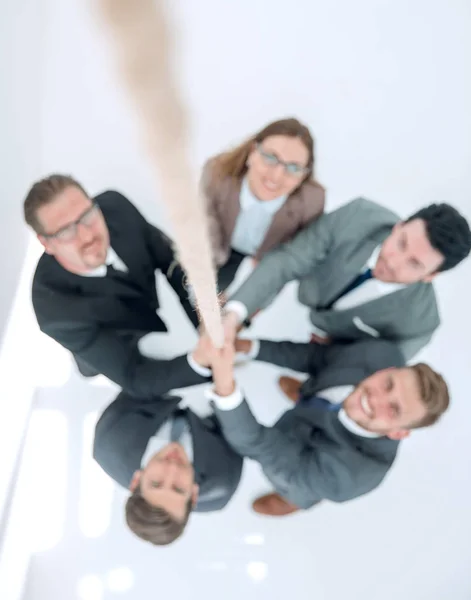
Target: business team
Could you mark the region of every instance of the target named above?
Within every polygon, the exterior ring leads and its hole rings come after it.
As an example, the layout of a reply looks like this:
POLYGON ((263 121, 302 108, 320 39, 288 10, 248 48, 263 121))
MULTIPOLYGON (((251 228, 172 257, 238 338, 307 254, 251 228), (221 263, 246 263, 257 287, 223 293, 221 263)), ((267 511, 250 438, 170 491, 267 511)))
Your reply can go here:
POLYGON ((97 422, 93 455, 107 474, 130 491, 125 510, 127 524, 138 537, 157 545, 170 544, 182 534, 192 511, 221 510, 230 500, 239 484, 244 456, 258 461, 275 491, 254 501, 254 511, 269 516, 287 515, 326 500, 342 503, 377 488, 392 466, 400 444, 412 430, 434 424, 449 407, 449 393, 444 379, 425 363, 408 363, 430 340, 441 321, 432 280, 441 272, 452 269, 468 256, 471 248, 471 231, 465 218, 449 204, 431 204, 403 220, 390 209, 360 197, 329 213, 324 213, 325 191, 315 178, 314 140, 307 127, 295 119, 284 119, 270 124, 236 148, 209 160, 203 170, 202 180, 220 291, 227 290, 244 258, 251 257, 256 268, 225 305, 226 346, 216 351, 203 330, 193 351, 167 361, 149 357, 140 350, 140 340, 149 333, 168 331, 159 311, 155 272, 163 272, 195 329, 199 323, 169 237, 148 222, 128 199, 112 189, 92 198, 75 178, 56 173, 33 184, 24 201, 24 217, 44 247, 33 281, 32 301, 40 329, 71 352, 82 376, 105 375, 123 389, 97 422), (308 374, 305 382, 281 376, 280 387, 294 405, 270 428, 258 423, 234 376, 235 353, 242 360, 260 360, 308 374), (236 333, 272 301, 288 281, 299 280, 299 301, 310 308, 311 343, 239 339, 236 333), (172 389, 212 382, 206 391, 213 413, 205 419, 179 406, 182 398, 171 393, 172 389))

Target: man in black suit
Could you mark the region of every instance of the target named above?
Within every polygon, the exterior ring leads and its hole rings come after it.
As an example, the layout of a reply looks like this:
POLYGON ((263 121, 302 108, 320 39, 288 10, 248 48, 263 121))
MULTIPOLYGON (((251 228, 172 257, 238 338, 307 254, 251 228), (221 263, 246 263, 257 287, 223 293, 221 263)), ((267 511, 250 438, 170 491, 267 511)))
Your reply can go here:
MULTIPOLYGON (((137 536, 156 545, 167 545, 180 536, 186 525, 191 511, 207 512, 219 510, 226 506, 236 490, 241 476, 243 460, 229 445, 222 436, 219 425, 213 415, 202 419, 189 409, 182 410, 177 407, 181 398, 169 394, 144 398, 131 398, 126 392, 121 392, 102 414, 96 426, 93 453, 95 459, 105 471, 122 486, 132 490, 125 507, 127 525, 137 536)), ((210 347, 206 343, 206 357, 210 347)))
POLYGON ((159 305, 154 272, 159 269, 166 277, 195 328, 199 325, 197 315, 189 300, 185 284, 185 275, 175 258, 171 240, 161 231, 147 222, 130 201, 116 191, 107 191, 92 199, 78 182, 69 176, 52 175, 33 184, 24 202, 25 220, 36 233, 45 250, 38 263, 32 286, 32 301, 40 329, 73 353, 82 375, 91 376, 102 373, 132 395, 154 397, 177 387, 189 386, 206 381, 211 372, 198 362, 198 353, 180 356, 170 360, 156 360, 141 355, 137 341, 148 332, 164 332, 168 329, 158 314, 159 305))
POLYGON ((449 400, 447 385, 441 376, 423 363, 407 367, 398 345, 386 340, 369 340, 350 343, 325 345, 262 341, 253 344, 247 340, 241 340, 236 344, 237 350, 263 361, 309 373, 310 377, 303 386, 295 408, 286 412, 271 428, 258 423, 234 380, 232 365, 234 351, 226 347, 212 363, 214 389, 209 391, 223 434, 233 449, 243 456, 258 461, 276 491, 257 499, 253 505, 255 511, 264 515, 283 516, 312 506, 325 499, 335 502, 344 502, 367 493, 380 485, 394 462, 400 441, 406 438, 410 430, 434 424, 448 408, 449 400))

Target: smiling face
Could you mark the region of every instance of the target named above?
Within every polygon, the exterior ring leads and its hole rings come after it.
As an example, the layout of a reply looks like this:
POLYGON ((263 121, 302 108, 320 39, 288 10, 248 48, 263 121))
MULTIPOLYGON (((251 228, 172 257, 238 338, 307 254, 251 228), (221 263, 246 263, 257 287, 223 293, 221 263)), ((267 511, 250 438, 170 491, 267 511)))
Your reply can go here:
POLYGON ((308 174, 307 166, 310 157, 308 149, 300 138, 283 135, 274 135, 266 138, 259 144, 255 144, 250 153, 247 160, 248 167, 247 174, 248 183, 252 192, 259 200, 266 201, 275 199, 281 196, 290 195, 304 180, 308 174))
POLYGON ((431 245, 427 235, 425 222, 421 219, 413 219, 412 221, 396 224, 388 238, 384 241, 373 273, 376 278, 382 281, 409 284, 421 281, 429 282, 433 279, 444 259, 443 255, 431 245))
POLYGON ((379 371, 361 382, 345 401, 343 407, 349 417, 366 430, 390 437, 394 439, 402 439, 408 435, 408 430, 425 417, 427 411, 421 398, 418 380, 411 368, 392 368, 379 371))
POLYGON ((105 263, 109 244, 109 233, 103 216, 98 206, 76 186, 69 186, 60 193, 52 201, 38 209, 37 217, 41 225, 42 234, 38 234, 38 238, 45 248, 47 253, 53 255, 64 268, 78 274, 87 272, 105 263))
POLYGON ((194 483, 194 469, 182 446, 174 441, 166 446, 159 452, 152 456, 144 469, 135 473, 130 486, 132 492, 139 486, 141 495, 150 506, 162 508, 177 521, 183 521, 189 500, 195 505, 198 494, 198 485, 194 483))

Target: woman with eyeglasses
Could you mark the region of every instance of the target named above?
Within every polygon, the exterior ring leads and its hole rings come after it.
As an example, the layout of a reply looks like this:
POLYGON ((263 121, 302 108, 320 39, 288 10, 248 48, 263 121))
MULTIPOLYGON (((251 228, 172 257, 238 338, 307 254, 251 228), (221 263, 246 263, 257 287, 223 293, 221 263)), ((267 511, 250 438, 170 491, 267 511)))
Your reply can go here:
POLYGON ((232 282, 243 259, 249 255, 256 263, 270 250, 287 241, 308 224, 319 217, 324 212, 325 190, 314 178, 314 141, 308 128, 294 118, 274 121, 234 149, 214 157, 207 162, 203 172, 202 185, 207 201, 211 240, 215 262, 218 269, 218 288, 223 292, 232 282))

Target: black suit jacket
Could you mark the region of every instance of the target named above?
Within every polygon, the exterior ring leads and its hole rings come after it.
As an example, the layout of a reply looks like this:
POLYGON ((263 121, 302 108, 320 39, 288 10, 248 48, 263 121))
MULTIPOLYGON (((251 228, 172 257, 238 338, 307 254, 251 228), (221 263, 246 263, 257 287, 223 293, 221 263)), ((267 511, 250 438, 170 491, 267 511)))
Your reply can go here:
POLYGON ((161 231, 148 223, 132 203, 118 192, 108 191, 96 197, 109 230, 111 246, 127 266, 129 272, 110 277, 85 277, 71 273, 62 267, 54 257, 44 253, 38 263, 33 281, 32 292, 33 307, 41 330, 72 352, 76 357, 106 376, 131 393, 138 395, 155 395, 164 393, 175 387, 192 385, 205 381, 190 368, 184 355, 169 361, 160 361, 143 357, 135 346, 121 334, 130 333, 139 336, 152 331, 167 331, 166 325, 157 313, 159 306, 154 271, 161 270, 176 293, 184 309, 194 326, 198 326, 197 314, 189 301, 184 282, 184 272, 175 260, 171 240, 161 231))
MULTIPOLYGON (((257 422, 246 401, 232 410, 215 410, 224 435, 235 451, 259 462, 265 474, 279 494, 299 507, 306 509, 323 499, 339 502, 347 501, 370 491, 379 485, 394 462, 399 443, 386 437, 370 438, 357 435, 346 429, 335 412, 299 403, 291 410, 285 412, 273 427, 266 427, 257 422)), ((312 396, 332 387, 357 384, 373 373, 384 368, 404 366, 404 359, 397 345, 384 339, 346 344, 320 345, 262 341, 257 359, 300 371, 309 372, 311 376, 303 387, 303 395, 312 396)))
MULTIPOLYGON (((169 395, 138 400, 122 392, 106 409, 98 421, 95 432, 93 456, 107 474, 125 488, 129 487, 133 473, 141 468, 141 461, 147 447, 149 440, 175 411, 181 398, 169 395)), ((185 409, 193 441, 193 464, 195 472, 195 481, 199 486, 199 495, 195 511, 206 512, 222 509, 229 501, 236 490, 241 477, 243 459, 233 451, 223 437, 216 419, 212 416, 202 419, 190 410, 185 409)))

